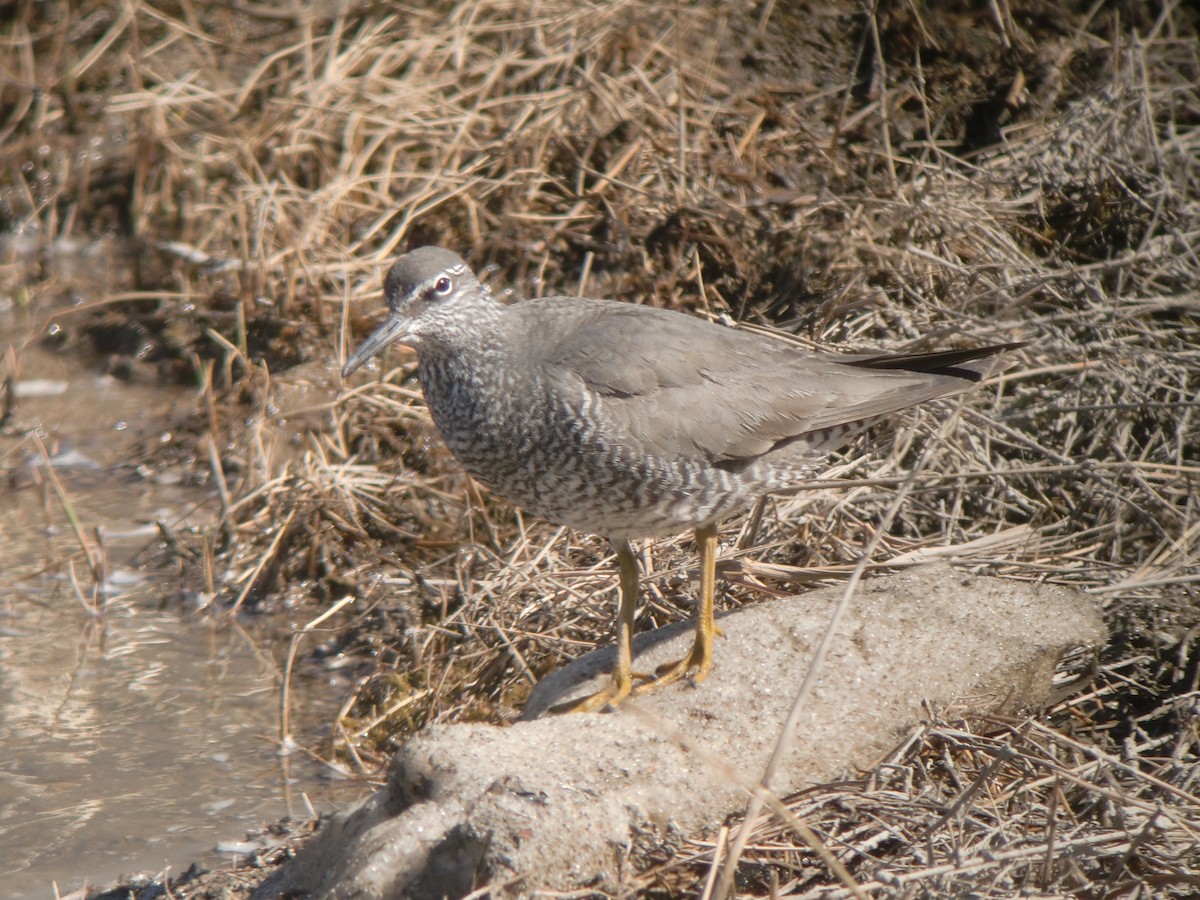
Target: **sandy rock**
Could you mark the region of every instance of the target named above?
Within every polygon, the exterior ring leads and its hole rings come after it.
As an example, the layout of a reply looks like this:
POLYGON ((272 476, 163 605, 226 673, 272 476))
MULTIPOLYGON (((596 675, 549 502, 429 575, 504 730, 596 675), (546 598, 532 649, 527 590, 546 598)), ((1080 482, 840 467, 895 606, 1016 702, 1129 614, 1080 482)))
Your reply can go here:
MULTIPOLYGON (((614 713, 531 718, 554 703, 596 687, 587 677, 609 664, 612 649, 600 650, 547 677, 529 700, 525 720, 509 728, 478 725, 433 726, 406 743, 395 758, 387 787, 356 809, 337 817, 254 895, 260 899, 284 894, 331 898, 457 897, 485 884, 505 885, 512 894, 592 887, 613 893, 630 886, 648 851, 715 827, 746 806, 746 787, 760 779, 841 587, 761 604, 723 617, 712 673, 701 686, 677 685, 630 702, 614 713)), ((1104 628, 1091 601, 1069 588, 974 576, 941 564, 866 581, 853 601, 774 790, 781 795, 871 763, 920 717, 922 700, 938 705, 961 701, 976 709, 1014 711, 1043 703, 1057 658, 1069 647, 1102 642, 1104 628)), ((646 671, 685 652, 691 638, 689 622, 638 637, 635 669, 646 671)))

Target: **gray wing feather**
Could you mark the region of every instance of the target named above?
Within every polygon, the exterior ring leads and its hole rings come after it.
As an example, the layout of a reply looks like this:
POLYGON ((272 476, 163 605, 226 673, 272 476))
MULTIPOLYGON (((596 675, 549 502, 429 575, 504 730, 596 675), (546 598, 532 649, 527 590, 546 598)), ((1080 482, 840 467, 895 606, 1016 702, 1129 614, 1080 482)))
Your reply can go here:
POLYGON ((579 301, 556 298, 517 304, 527 330, 541 333, 526 345, 538 347, 543 370, 567 389, 580 384, 600 397, 605 423, 655 454, 697 456, 717 463, 760 457, 782 443, 809 433, 871 418, 971 387, 971 378, 894 368, 857 367, 854 362, 878 358, 812 352, 783 340, 722 326, 677 313, 609 301, 579 301), (544 314, 547 305, 567 305, 576 315, 544 314))

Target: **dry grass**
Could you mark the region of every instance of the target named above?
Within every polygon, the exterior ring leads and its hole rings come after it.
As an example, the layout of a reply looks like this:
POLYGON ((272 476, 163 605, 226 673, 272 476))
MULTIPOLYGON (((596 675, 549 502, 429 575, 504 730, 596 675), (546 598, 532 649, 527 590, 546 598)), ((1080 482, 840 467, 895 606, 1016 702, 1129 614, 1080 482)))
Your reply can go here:
MULTIPOLYGON (((1113 636, 1090 690, 1025 723, 935 716, 872 773, 795 797, 791 803, 871 894, 1191 895, 1200 879, 1197 716, 1200 453, 1200 60, 1196 18, 1179 4, 1049 6, 987 3, 956 11, 886 3, 874 17, 858 6, 767 5, 753 16, 719 4, 506 2, 297 14, 255 7, 23 4, 7 19, 5 224, 55 237, 118 232, 139 242, 130 290, 67 325, 102 347, 132 329, 151 351, 121 356, 126 369, 203 381, 202 408, 176 450, 227 487, 219 544, 224 601, 242 608, 360 596, 324 649, 359 659, 359 685, 327 749, 371 770, 393 736, 435 721, 510 718, 541 673, 609 637, 614 565, 603 542, 530 520, 473 488, 438 444, 408 364, 384 381, 334 396, 346 321, 360 336, 378 302, 381 268, 410 244, 455 246, 521 294, 578 290, 719 314, 847 347, 1029 340, 1018 367, 941 415, 914 417, 839 461, 829 483, 771 503, 757 529, 738 523, 724 537, 753 547, 724 563, 730 606, 846 573, 921 446, 927 465, 876 557, 898 566, 938 552, 1006 576, 1073 582, 1103 602, 1113 636)), ((775 820, 758 832, 739 871, 745 893, 838 894, 837 880, 775 820)), ((669 540, 646 549, 644 628, 679 617, 693 551, 669 540)), ((648 891, 701 891, 717 848, 694 842, 647 875, 648 891)))

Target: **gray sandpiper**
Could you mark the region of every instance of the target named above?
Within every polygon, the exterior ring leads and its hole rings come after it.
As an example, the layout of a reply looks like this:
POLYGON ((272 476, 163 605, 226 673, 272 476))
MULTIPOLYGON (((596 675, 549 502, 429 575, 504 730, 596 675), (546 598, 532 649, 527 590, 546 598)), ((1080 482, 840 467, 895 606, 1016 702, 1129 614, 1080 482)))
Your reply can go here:
POLYGON ((799 484, 819 469, 825 457, 863 429, 899 410, 969 389, 997 367, 997 356, 1021 344, 909 354, 841 354, 810 351, 783 340, 709 322, 686 314, 609 300, 557 296, 505 305, 492 295, 458 254, 440 247, 422 247, 399 258, 386 277, 383 291, 390 314, 345 363, 343 378, 394 342, 418 352, 418 375, 430 413, 449 449, 474 479, 532 514, 611 540, 620 566, 620 602, 616 627, 617 662, 607 687, 558 711, 593 711, 685 677, 701 682, 711 668, 714 633, 713 599, 718 523, 765 494, 799 484), (693 529, 700 554, 700 592, 692 651, 635 686, 632 668, 632 639, 639 570, 630 541, 693 529))

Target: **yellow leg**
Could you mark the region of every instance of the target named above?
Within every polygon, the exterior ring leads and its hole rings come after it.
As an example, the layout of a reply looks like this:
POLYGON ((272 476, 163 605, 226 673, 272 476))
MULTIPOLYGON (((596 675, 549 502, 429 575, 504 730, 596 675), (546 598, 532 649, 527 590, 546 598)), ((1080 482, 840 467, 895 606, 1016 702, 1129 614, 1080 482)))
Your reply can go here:
POLYGON ((632 636, 637 602, 639 573, 637 561, 631 546, 627 540, 613 540, 612 544, 618 559, 620 575, 620 604, 617 618, 616 637, 617 658, 610 684, 600 691, 575 701, 571 701, 551 707, 550 712, 554 714, 596 711, 608 706, 617 704, 631 693, 633 676, 632 669, 632 636))
POLYGON ((714 634, 718 633, 714 618, 714 602, 716 553, 717 549, 717 530, 714 525, 697 528, 695 534, 700 556, 700 577, 699 604, 697 612, 694 642, 690 652, 680 660, 657 667, 655 680, 638 686, 632 693, 639 695, 677 681, 691 673, 692 681, 699 683, 707 676, 712 664, 714 634))

